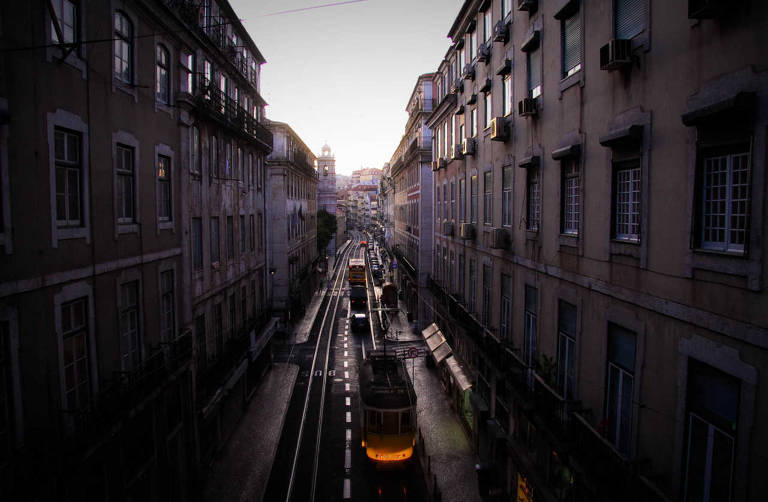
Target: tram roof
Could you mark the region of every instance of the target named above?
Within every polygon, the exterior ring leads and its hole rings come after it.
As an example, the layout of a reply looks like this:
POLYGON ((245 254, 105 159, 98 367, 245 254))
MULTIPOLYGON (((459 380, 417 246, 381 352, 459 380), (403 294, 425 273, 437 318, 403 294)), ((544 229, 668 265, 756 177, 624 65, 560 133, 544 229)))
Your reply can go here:
POLYGON ((402 362, 395 355, 375 351, 370 353, 359 371, 360 385, 360 391, 363 402, 368 406, 379 408, 405 408, 416 404, 416 398, 410 378, 402 362))

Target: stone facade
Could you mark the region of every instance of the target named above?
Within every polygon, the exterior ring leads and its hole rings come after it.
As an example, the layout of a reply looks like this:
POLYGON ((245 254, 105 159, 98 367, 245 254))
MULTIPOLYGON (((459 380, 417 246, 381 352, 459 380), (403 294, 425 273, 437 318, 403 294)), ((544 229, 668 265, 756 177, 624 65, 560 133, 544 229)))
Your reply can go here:
POLYGON ((761 48, 768 8, 757 1, 717 9, 701 2, 465 1, 448 34, 453 43, 435 76, 437 106, 428 123, 434 130, 434 257, 430 280, 436 318, 455 353, 474 375, 474 389, 463 394, 451 387, 483 464, 494 476, 480 488, 490 494, 526 494, 537 500, 685 500, 759 500, 768 493, 759 473, 767 468, 760 446, 768 442, 768 380, 761 370, 768 367, 768 321, 766 283, 766 126, 768 122, 768 54, 761 48))

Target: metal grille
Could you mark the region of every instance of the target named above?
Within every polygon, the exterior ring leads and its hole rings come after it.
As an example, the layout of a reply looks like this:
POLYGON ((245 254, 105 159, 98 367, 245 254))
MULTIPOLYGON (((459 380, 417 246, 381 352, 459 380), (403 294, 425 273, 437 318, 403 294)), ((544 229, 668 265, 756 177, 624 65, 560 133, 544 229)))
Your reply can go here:
POLYGON ((527 229, 531 231, 538 231, 539 227, 540 219, 541 197, 538 173, 533 174, 529 172, 527 195, 528 195, 527 222, 527 229))
POLYGON ((512 176, 513 178, 512 167, 503 167, 502 180, 503 189, 502 198, 502 225, 506 226, 510 226, 512 223, 512 176))
POLYGON ((570 162, 565 168, 563 184, 563 233, 568 234, 578 234, 579 230, 580 210, 580 179, 578 171, 574 163, 570 162))
POLYGON ((615 213, 615 237, 618 239, 631 240, 638 240, 640 233, 640 167, 631 167, 617 170, 616 175, 615 198, 616 202, 615 213))
POLYGON ((748 218, 750 172, 749 153, 737 154, 705 158, 703 178, 702 247, 725 251, 743 251, 746 242, 748 218))
POLYGON ((645 21, 647 5, 647 0, 615 0, 615 30, 617 39, 630 39, 642 32, 645 27, 645 21))

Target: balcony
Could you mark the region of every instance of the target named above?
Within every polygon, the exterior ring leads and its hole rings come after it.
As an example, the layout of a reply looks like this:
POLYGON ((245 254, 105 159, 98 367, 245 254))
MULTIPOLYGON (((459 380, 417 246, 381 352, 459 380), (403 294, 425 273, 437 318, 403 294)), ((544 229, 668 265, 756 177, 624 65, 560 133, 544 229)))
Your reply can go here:
POLYGON ((77 450, 95 442, 114 426, 120 418, 128 415, 146 400, 150 398, 155 391, 159 390, 167 379, 191 361, 192 357, 192 332, 186 332, 169 343, 162 343, 149 351, 149 355, 134 370, 114 372, 112 379, 103 381, 100 393, 88 407, 74 410, 68 409, 60 409, 62 427, 61 437, 65 438, 64 447, 70 450, 77 450))
POLYGON ((214 84, 203 77, 198 80, 197 91, 195 95, 195 103, 198 110, 212 118, 231 131, 247 139, 255 140, 270 152, 273 144, 273 136, 270 130, 252 116, 233 99, 220 90, 215 88, 214 84))

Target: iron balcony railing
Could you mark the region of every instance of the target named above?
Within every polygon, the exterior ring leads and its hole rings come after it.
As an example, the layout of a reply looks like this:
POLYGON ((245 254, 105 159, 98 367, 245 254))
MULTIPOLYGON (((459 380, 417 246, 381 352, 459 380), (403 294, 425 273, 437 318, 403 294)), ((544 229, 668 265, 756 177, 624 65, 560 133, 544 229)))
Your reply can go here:
POLYGON ((197 107, 236 133, 256 140, 271 150, 273 143, 273 136, 271 131, 252 116, 233 99, 216 87, 213 82, 202 76, 198 80, 196 96, 197 107))

